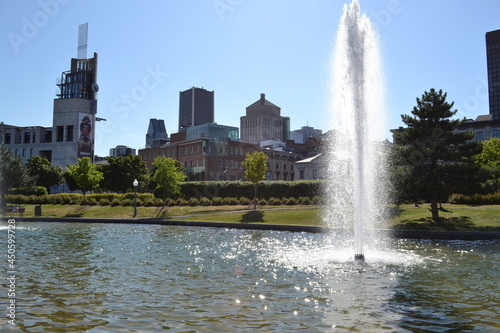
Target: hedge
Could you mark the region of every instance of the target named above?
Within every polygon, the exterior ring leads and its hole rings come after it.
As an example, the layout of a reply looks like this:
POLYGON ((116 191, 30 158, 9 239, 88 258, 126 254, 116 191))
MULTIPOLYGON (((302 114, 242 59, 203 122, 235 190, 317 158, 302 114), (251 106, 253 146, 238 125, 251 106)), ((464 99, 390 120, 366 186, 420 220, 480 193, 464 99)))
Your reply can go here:
MULTIPOLYGON (((6 195, 6 202, 19 205, 30 204, 48 204, 79 205, 83 204, 83 195, 75 193, 63 193, 61 194, 37 196, 11 195, 6 195)), ((237 198, 235 197, 214 197, 211 199, 206 197, 198 198, 193 197, 188 200, 181 198, 173 199, 169 198, 165 201, 167 206, 188 206, 200 206, 239 205, 249 205, 253 203, 251 199, 244 197, 237 198)), ((127 194, 91 194, 85 196, 86 204, 90 206, 94 205, 109 206, 133 206, 134 202, 133 197, 127 194)), ((264 198, 258 198, 257 203, 260 205, 296 205, 323 204, 319 196, 314 196, 313 198, 305 197, 294 198, 296 197, 271 198, 268 200, 264 198)), ((137 206, 163 206, 163 200, 154 198, 152 194, 148 193, 137 197, 136 202, 137 206)))
POLYGON ((455 204, 478 205, 496 205, 500 204, 500 192, 489 194, 478 194, 470 195, 456 194, 452 194, 449 199, 449 202, 455 204))

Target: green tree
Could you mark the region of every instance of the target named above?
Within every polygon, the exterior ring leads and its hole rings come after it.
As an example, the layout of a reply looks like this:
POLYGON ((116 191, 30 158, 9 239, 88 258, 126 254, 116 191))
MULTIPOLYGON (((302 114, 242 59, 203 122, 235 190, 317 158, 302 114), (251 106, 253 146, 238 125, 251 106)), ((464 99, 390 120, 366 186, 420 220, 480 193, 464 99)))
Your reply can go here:
POLYGON ((482 151, 476 157, 476 164, 487 170, 490 174, 490 177, 487 182, 487 185, 492 188, 493 191, 498 191, 500 188, 500 138, 491 138, 490 140, 482 142, 482 151))
POLYGON ((28 186, 33 186, 33 180, 29 176, 25 166, 22 162, 20 157, 15 157, 9 149, 5 147, 0 145, 0 205, 2 208, 5 203, 4 199, 9 190, 13 188, 28 186))
POLYGON ((84 197, 84 204, 86 204, 86 199, 85 195, 87 191, 91 191, 98 188, 100 183, 103 178, 102 172, 96 170, 96 166, 91 163, 90 157, 79 158, 77 164, 67 166, 68 175, 72 177, 80 190, 82 190, 84 197))
POLYGON ((254 210, 256 210, 257 187, 259 182, 266 178, 267 165, 267 161, 268 157, 265 153, 256 151, 252 153, 247 153, 245 159, 242 163, 245 169, 245 178, 252 182, 254 189, 254 196, 253 200, 254 204, 254 210))
POLYGON ((438 203, 447 199, 451 193, 462 193, 468 189, 463 186, 476 175, 478 169, 473 165, 474 157, 479 151, 479 144, 470 141, 475 133, 457 131, 464 120, 451 119, 458 111, 452 109, 454 104, 446 101, 447 94, 439 90, 432 89, 423 94, 421 98, 416 98, 417 104, 411 112, 413 116, 407 115, 402 115, 402 120, 408 127, 400 130, 395 134, 395 142, 401 145, 398 151, 400 155, 398 159, 404 162, 402 166, 405 176, 402 184, 414 200, 423 199, 431 202, 432 219, 436 221, 440 221, 438 203))
POLYGON ((53 166, 48 159, 40 156, 33 156, 28 159, 26 166, 29 174, 35 181, 36 186, 42 186, 46 188, 48 193, 50 193, 50 187, 56 185, 60 184, 63 180, 63 173, 61 167, 57 166, 53 166))
POLYGON ((158 156, 152 164, 155 169, 152 176, 152 180, 156 185, 155 189, 161 192, 163 201, 163 206, 164 208, 167 197, 172 197, 180 195, 180 187, 179 183, 183 181, 187 176, 184 174, 182 165, 178 161, 162 156, 158 156))
POLYGON ((101 184, 101 187, 106 190, 116 192, 128 192, 134 190, 132 184, 135 178, 139 181, 139 184, 144 185, 148 180, 148 170, 143 160, 137 155, 129 155, 125 157, 108 157, 108 165, 103 165, 99 167, 99 171, 103 172, 104 178, 101 184))

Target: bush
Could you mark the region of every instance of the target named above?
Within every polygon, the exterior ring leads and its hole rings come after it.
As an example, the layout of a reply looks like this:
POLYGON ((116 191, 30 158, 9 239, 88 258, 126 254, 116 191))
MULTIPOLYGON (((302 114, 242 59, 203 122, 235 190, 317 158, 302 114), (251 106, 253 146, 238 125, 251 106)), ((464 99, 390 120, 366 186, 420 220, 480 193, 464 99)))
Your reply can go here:
POLYGON ((232 197, 227 197, 222 199, 222 204, 225 205, 236 205, 238 204, 238 200, 236 198, 232 197))
POLYGON ((17 195, 23 195, 27 196, 34 195, 40 196, 41 195, 47 195, 48 193, 46 188, 42 186, 36 186, 34 187, 26 187, 14 188, 9 191, 10 194, 17 195))
POLYGON ((189 206, 198 206, 199 204, 199 200, 196 198, 193 197, 189 199, 188 202, 189 206))
POLYGON ((199 200, 199 204, 202 206, 209 206, 211 204, 211 200, 205 197, 203 197, 199 200))
POLYGON ((217 206, 222 205, 222 198, 220 197, 213 197, 211 201, 211 202, 213 206, 217 206))
POLYGON ((272 197, 267 201, 268 206, 269 205, 282 205, 282 200, 278 198, 272 197))
POLYGON ((265 199, 257 199, 257 204, 262 206, 263 205, 267 205, 267 200, 265 199))
POLYGON ((324 203, 324 201, 321 197, 316 195, 317 196, 313 196, 311 200, 311 203, 315 205, 320 205, 324 203))
POLYGON ((114 198, 110 203, 111 206, 113 207, 117 206, 122 205, 121 199, 120 201, 118 198, 114 198))
POLYGON ((93 206, 98 204, 97 200, 95 198, 91 197, 86 199, 86 204, 89 205, 93 206))
POLYGON ((452 194, 449 199, 449 202, 455 204, 478 205, 493 205, 500 204, 500 192, 489 194, 478 194, 470 195, 456 194, 452 194))
POLYGON ((182 198, 178 198, 175 202, 176 205, 181 206, 186 206, 190 203, 188 201, 182 198))
POLYGON ((298 203, 299 203, 297 199, 293 197, 289 197, 291 198, 285 199, 284 198, 283 203, 287 205, 298 205, 298 203))
POLYGON ((249 205, 250 203, 250 199, 246 197, 241 197, 238 201, 240 205, 249 205))
POLYGON ((308 205, 312 202, 311 201, 309 197, 299 197, 299 199, 298 200, 301 205, 308 205))
POLYGON ((143 201, 143 205, 147 207, 155 206, 155 200, 154 198, 152 199, 144 199, 143 201))
POLYGON ((133 206, 134 204, 134 200, 132 199, 124 199, 122 202, 122 206, 133 206))
POLYGON ((99 200, 99 204, 102 206, 106 206, 110 205, 110 201, 106 198, 102 198, 99 200))

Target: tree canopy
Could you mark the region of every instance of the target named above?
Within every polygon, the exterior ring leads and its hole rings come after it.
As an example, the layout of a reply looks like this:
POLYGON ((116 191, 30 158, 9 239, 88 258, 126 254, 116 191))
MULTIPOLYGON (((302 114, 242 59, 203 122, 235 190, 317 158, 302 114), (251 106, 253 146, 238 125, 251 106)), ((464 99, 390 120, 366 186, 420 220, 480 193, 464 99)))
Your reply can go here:
POLYGON ((85 194, 87 191, 91 191, 98 188, 100 183, 103 178, 102 172, 98 171, 95 165, 91 163, 90 157, 79 158, 77 164, 69 165, 67 167, 67 172, 74 180, 79 189, 83 191, 84 197, 84 203, 85 201, 85 194))
POLYGON ((482 142, 482 151, 476 157, 476 164, 487 170, 490 174, 490 178, 487 182, 487 186, 491 187, 491 191, 498 191, 500 188, 500 138, 491 138, 490 140, 482 142))
POLYGON ((478 170, 473 163, 474 157, 479 151, 479 144, 469 141, 474 137, 474 133, 457 131, 464 120, 456 119, 451 119, 458 111, 453 109, 453 104, 446 101, 447 94, 439 90, 432 89, 423 94, 421 98, 416 98, 417 104, 411 112, 413 116, 407 115, 402 115, 402 120, 408 127, 401 129, 395 134, 395 142, 401 145, 397 150, 399 155, 400 168, 399 172, 404 175, 402 184, 409 197, 416 201, 422 199, 431 202, 432 219, 439 221, 438 202, 446 200, 451 193, 461 193, 471 190, 467 188, 468 180, 476 174, 478 170))
POLYGON ((56 185, 60 184, 63 180, 63 175, 61 167, 52 165, 48 159, 40 156, 33 156, 28 159, 26 166, 28 173, 34 180, 37 186, 42 186, 46 188, 48 193, 50 193, 50 187, 56 185))
POLYGON ((31 185, 32 181, 28 174, 27 170, 25 166, 22 162, 20 157, 15 157, 9 149, 5 147, 0 145, 0 205, 4 205, 4 198, 10 189, 20 187, 31 185))
POLYGON ((125 157, 108 157, 108 163, 110 164, 99 166, 99 171, 103 172, 104 178, 101 184, 101 188, 105 190, 124 193, 133 190, 133 184, 134 178, 138 180, 140 185, 146 183, 148 179, 148 170, 144 162, 140 156, 136 155, 129 155, 125 157))
POLYGON ((245 178, 252 182, 254 186, 254 199, 253 197, 254 205, 254 211, 256 208, 257 186, 258 182, 259 182, 266 178, 267 165, 267 161, 268 157, 265 153, 258 151, 251 153, 247 153, 245 159, 242 163, 245 169, 245 178))
POLYGON ((152 180, 156 185, 155 191, 156 189, 161 193, 163 200, 163 207, 165 204, 167 197, 171 197, 176 196, 180 194, 180 187, 179 183, 183 181, 186 177, 183 171, 182 165, 177 161, 173 159, 162 156, 158 156, 153 163, 154 171, 153 170, 152 180))

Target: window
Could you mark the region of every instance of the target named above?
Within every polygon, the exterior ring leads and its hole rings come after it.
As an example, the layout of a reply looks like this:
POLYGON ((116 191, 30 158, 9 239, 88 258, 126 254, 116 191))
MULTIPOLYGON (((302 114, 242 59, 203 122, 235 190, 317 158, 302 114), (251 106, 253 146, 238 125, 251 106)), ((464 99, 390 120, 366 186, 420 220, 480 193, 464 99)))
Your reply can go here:
POLYGON ((484 141, 484 135, 483 131, 480 131, 476 132, 476 141, 484 141))
POLYGON ((11 133, 5 133, 5 144, 10 144, 11 142, 11 133))
POLYGON ((304 179, 304 170, 300 170, 299 173, 299 179, 304 179))
POLYGON ((45 133, 44 142, 52 142, 52 131, 46 131, 45 133))
POLYGON ((25 132, 24 133, 24 143, 30 143, 31 141, 31 132, 27 131, 25 132))
POLYGON ((491 137, 500 138, 500 130, 493 130, 492 135, 493 136, 491 137))
POLYGON ((64 138, 64 126, 57 126, 57 142, 63 142, 64 138))
POLYGON ((31 158, 34 154, 34 148, 30 148, 30 156, 31 158))
POLYGON ((196 147, 196 152, 199 153, 200 151, 200 147, 198 144, 196 147))
POLYGON ((68 126, 67 125, 66 141, 70 141, 69 142, 73 141, 73 136, 74 126, 72 125, 68 126))

